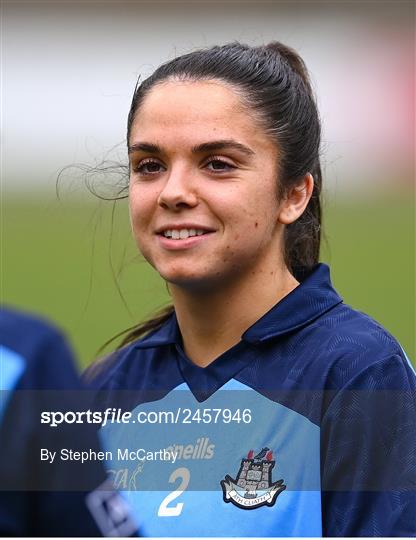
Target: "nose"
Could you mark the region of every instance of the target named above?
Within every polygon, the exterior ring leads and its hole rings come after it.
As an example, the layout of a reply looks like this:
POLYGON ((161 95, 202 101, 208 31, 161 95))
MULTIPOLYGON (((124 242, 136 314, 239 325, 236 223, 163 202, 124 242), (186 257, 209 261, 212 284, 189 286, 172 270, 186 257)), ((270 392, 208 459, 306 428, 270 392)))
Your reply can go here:
POLYGON ((175 211, 179 211, 184 208, 194 207, 198 204, 198 200, 191 177, 192 173, 184 168, 177 167, 171 170, 161 191, 158 198, 158 203, 162 208, 175 211))

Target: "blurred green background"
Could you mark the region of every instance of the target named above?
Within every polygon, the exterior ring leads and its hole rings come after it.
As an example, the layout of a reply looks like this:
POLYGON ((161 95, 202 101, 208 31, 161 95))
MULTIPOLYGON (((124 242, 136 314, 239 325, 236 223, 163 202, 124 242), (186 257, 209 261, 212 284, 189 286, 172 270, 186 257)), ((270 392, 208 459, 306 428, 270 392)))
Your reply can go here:
MULTIPOLYGON (((19 197, 12 193, 4 196, 2 205, 1 298, 5 303, 44 315, 63 328, 71 341, 83 368, 96 357, 98 349, 111 337, 134 324, 169 302, 169 296, 164 283, 149 266, 139 257, 130 233, 127 204, 125 200, 113 204, 93 197, 65 194, 59 201, 51 194, 19 197)), ((415 328, 414 237, 415 231, 413 197, 405 193, 388 194, 385 190, 381 198, 328 199, 324 205, 325 218, 324 229, 327 239, 323 246, 321 259, 331 265, 333 283, 348 304, 367 313, 380 322, 399 340, 413 362, 416 358, 414 332, 415 328)))

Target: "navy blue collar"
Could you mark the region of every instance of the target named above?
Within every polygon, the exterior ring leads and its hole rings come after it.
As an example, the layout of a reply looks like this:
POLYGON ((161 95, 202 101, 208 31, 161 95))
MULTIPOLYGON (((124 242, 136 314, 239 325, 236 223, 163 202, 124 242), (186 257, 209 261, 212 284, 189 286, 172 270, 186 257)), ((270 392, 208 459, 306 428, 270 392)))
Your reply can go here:
MULTIPOLYGON (((331 284, 329 267, 322 263, 317 265, 307 277, 289 294, 285 297, 243 333, 242 340, 252 344, 260 343, 283 335, 307 325, 343 301, 331 284)), ((182 340, 175 314, 160 328, 133 345, 138 349, 153 348, 172 344, 180 345, 182 340)))

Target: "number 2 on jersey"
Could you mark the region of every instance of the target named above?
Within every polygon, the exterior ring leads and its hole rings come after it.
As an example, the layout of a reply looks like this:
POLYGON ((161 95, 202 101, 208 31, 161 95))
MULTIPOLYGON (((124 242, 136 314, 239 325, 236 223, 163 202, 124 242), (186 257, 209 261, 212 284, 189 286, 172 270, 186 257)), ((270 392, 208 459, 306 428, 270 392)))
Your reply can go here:
POLYGON ((175 506, 167 506, 178 497, 185 491, 189 484, 190 478, 190 473, 188 469, 184 467, 180 467, 172 472, 169 478, 169 483, 173 483, 179 478, 181 479, 181 483, 178 487, 178 489, 173 491, 167 495, 160 505, 158 512, 158 517, 170 517, 179 516, 183 509, 184 503, 181 502, 176 504, 175 506))

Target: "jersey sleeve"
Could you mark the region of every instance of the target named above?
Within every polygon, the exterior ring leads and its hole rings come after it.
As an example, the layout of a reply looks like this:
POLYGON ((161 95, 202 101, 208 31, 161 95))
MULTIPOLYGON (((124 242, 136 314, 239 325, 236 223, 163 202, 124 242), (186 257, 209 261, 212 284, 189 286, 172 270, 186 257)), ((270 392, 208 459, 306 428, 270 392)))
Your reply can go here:
POLYGON ((84 450, 101 451, 95 426, 87 424, 65 424, 55 427, 41 423, 42 411, 82 411, 88 408, 89 399, 78 378, 72 354, 65 340, 58 331, 44 322, 28 316, 2 309, 0 313, 0 376, 1 404, 0 419, 0 536, 100 536, 111 530, 113 536, 128 536, 137 530, 124 528, 122 535, 108 518, 115 503, 120 507, 119 501, 115 501, 116 494, 99 490, 106 479, 106 473, 102 462, 58 461, 58 454, 62 448, 69 448, 80 452, 84 450), (99 521, 86 503, 86 497, 95 492, 103 500, 98 513, 104 517, 99 521), (41 449, 57 453, 53 463, 41 460, 41 449))
POLYGON ((321 428, 321 465, 323 532, 324 536, 365 537, 416 536, 416 391, 415 374, 404 356, 395 354, 370 364, 340 390, 328 393, 327 399, 328 405, 324 413, 321 428))

